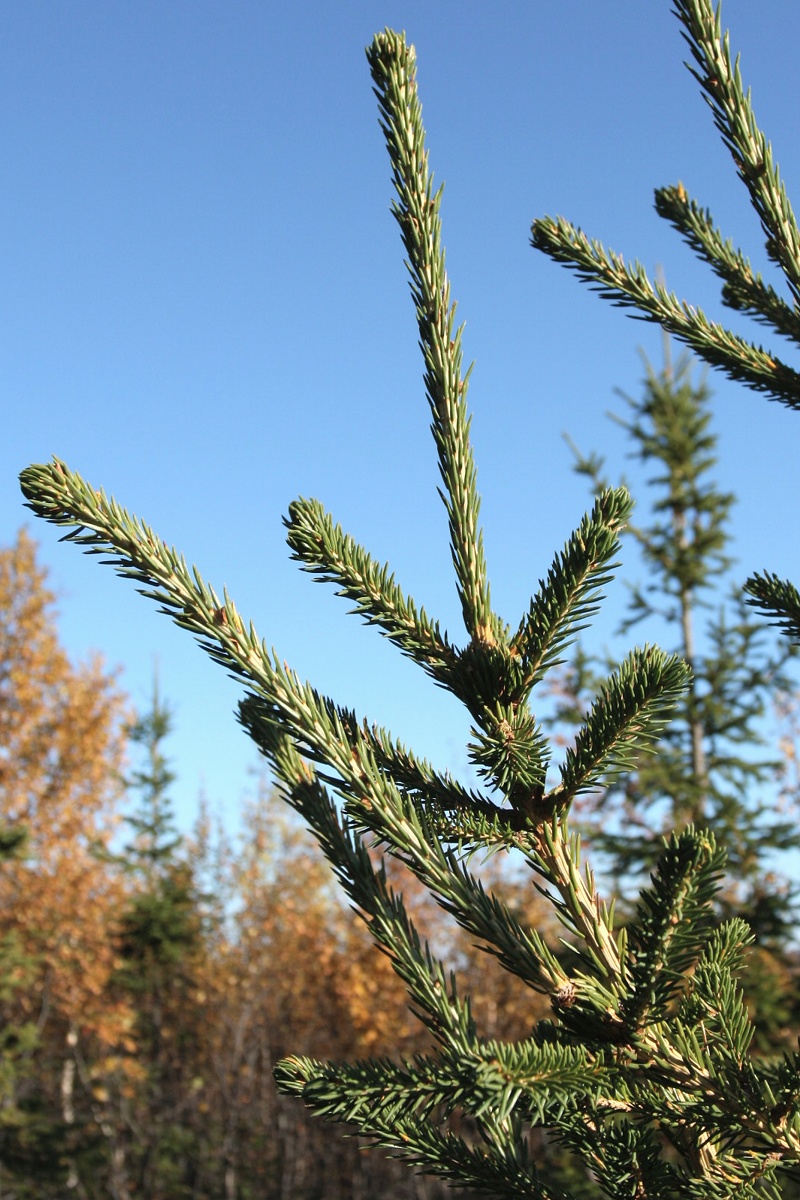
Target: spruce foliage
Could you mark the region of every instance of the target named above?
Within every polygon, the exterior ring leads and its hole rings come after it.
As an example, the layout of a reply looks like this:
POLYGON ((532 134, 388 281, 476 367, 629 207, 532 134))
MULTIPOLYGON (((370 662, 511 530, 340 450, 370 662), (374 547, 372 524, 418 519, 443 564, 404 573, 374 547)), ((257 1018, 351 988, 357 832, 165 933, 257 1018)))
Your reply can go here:
MULTIPOLYGON (((620 926, 598 889, 569 818, 575 797, 614 778, 654 748, 691 682, 685 660, 651 645, 633 649, 600 684, 571 749, 560 760, 536 712, 537 690, 601 600, 632 505, 625 488, 605 489, 556 555, 516 626, 509 626, 492 607, 482 538, 461 347, 442 246, 439 207, 425 147, 413 48, 388 29, 367 50, 397 193, 393 205, 407 257, 465 635, 460 646, 404 594, 389 570, 351 540, 315 502, 297 501, 287 518, 290 547, 304 567, 348 597, 355 609, 465 705, 474 723, 469 755, 484 784, 478 794, 415 756, 388 733, 305 684, 243 621, 226 592, 222 597, 146 526, 58 461, 23 472, 24 495, 37 515, 68 528, 66 538, 104 556, 186 630, 247 689, 239 718, 270 762, 286 800, 306 819, 350 900, 405 983, 411 1003, 436 1041, 436 1051, 402 1063, 374 1060, 343 1064, 289 1057, 277 1069, 278 1085, 324 1118, 342 1120, 416 1169, 502 1197, 778 1197, 781 1180, 800 1166, 800 1055, 762 1062, 750 1053, 754 1027, 737 980, 752 934, 740 918, 717 924, 713 904, 726 859, 711 830, 691 824, 668 835, 633 924, 620 926), (370 846, 404 863, 447 911, 511 972, 549 1000, 551 1014, 519 1042, 485 1040, 453 976, 422 938, 370 846), (483 886, 470 861, 477 851, 501 847, 514 851, 565 927, 568 950, 558 953, 483 886), (565 1152, 539 1171, 531 1131, 542 1131, 565 1152)), ((616 301, 637 306, 735 377, 793 406, 800 405, 799 377, 768 354, 722 330, 561 221, 536 225, 535 242, 586 275, 616 301)), ((676 4, 716 118, 771 239, 771 253, 796 297, 800 286, 800 243, 783 189, 707 0, 676 4)), ((725 246, 720 250, 694 208, 690 211, 705 253, 729 272, 728 295, 762 313, 763 287, 725 246)), ((751 597, 788 623, 796 617, 787 586, 765 577, 751 597)), ((670 216, 689 229, 689 205, 678 194, 670 216)))

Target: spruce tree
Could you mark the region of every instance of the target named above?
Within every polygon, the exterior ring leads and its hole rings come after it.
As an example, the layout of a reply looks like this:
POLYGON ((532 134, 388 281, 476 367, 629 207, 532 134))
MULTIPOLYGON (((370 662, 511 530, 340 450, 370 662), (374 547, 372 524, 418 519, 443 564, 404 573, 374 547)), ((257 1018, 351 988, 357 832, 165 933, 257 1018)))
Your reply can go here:
MULTIPOLYGON (((743 979, 748 1003, 757 1021, 757 1043, 763 1050, 789 1044, 797 1038, 798 972, 793 938, 797 915, 797 888, 785 874, 786 852, 800 848, 800 831, 791 816, 797 800, 778 744, 776 711, 797 686, 791 670, 794 647, 768 630, 747 605, 740 587, 732 581, 730 515, 736 497, 720 490, 714 478, 718 447, 706 378, 694 382, 692 357, 683 354, 674 365, 666 337, 664 368, 657 372, 646 359, 641 396, 620 393, 628 412, 611 417, 625 431, 644 477, 634 520, 624 535, 637 545, 647 582, 629 582, 629 601, 617 632, 623 637, 636 628, 656 635, 691 666, 691 680, 660 740, 657 755, 645 755, 607 787, 586 798, 578 816, 587 844, 602 857, 606 874, 623 902, 632 882, 654 869, 664 834, 691 824, 710 829, 727 850, 726 879, 716 899, 719 914, 745 918, 756 940, 743 979), (778 795, 795 803, 781 814, 775 812, 778 795)), ((571 723, 579 721, 597 674, 606 664, 580 647, 558 683, 557 710, 571 723)), ((576 471, 588 478, 595 494, 604 486, 605 461, 595 454, 584 455, 574 446, 576 471)))
POLYGON ((136 1010, 136 1056, 145 1071, 139 1096, 119 1107, 133 1113, 126 1152, 126 1173, 143 1195, 180 1194, 188 1173, 187 1157, 196 1157, 196 1130, 189 1130, 186 1105, 195 1097, 184 1075, 191 1070, 196 1032, 193 969, 203 941, 200 902, 190 865, 180 853, 183 840, 176 830, 169 788, 176 778, 164 754, 164 742, 172 730, 173 718, 169 706, 162 700, 156 677, 150 707, 129 728, 130 742, 141 751, 144 760, 127 778, 128 789, 138 794, 138 808, 126 818, 135 835, 118 861, 133 881, 133 894, 120 919, 117 944, 121 962, 115 981, 136 1010))
MULTIPOLYGON (((669 836, 631 924, 616 925, 569 820, 575 797, 609 780, 654 745, 690 682, 683 659, 652 646, 632 649, 602 683, 573 743, 559 761, 531 702, 580 625, 592 616, 613 569, 632 501, 623 487, 604 490, 553 559, 524 613, 512 627, 492 608, 480 521, 461 348, 442 247, 439 208, 425 149, 414 52, 401 35, 385 30, 367 50, 396 187, 394 210, 406 251, 465 634, 459 645, 402 590, 389 569, 352 540, 316 500, 292 503, 287 522, 290 549, 303 567, 347 597, 359 614, 465 705, 475 726, 468 753, 484 784, 471 789, 417 757, 388 733, 302 682, 242 619, 227 592, 221 597, 152 531, 58 460, 23 472, 22 489, 35 513, 68 529, 67 538, 110 559, 245 685, 238 717, 270 762, 286 799, 307 820, 351 902, 406 985, 413 1008, 427 1025, 438 1049, 412 1060, 333 1063, 290 1057, 277 1068, 278 1085, 327 1119, 344 1120, 413 1167, 500 1197, 775 1197, 800 1160, 800 1055, 765 1063, 749 1054, 754 1028, 736 979, 753 935, 741 918, 716 924, 712 901, 724 869, 724 853, 711 832, 691 825, 669 836), (402 901, 368 851, 371 844, 406 864, 443 906, 514 975, 548 999, 552 1013, 519 1042, 484 1038, 447 967, 419 937, 402 901), (474 853, 503 848, 515 853, 566 929, 570 951, 558 955, 482 884, 469 863, 474 853), (539 1171, 528 1146, 531 1129, 543 1130, 568 1156, 539 1171)), ((799 404, 798 377, 771 357, 734 339, 675 302, 680 332, 738 378, 799 404)), ((748 134, 748 107, 706 0, 676 5, 720 117, 730 96, 738 123, 725 132, 730 142, 748 134)), ((800 289, 800 246, 764 142, 756 160, 736 150, 791 286, 800 289)), ((735 260, 725 265, 741 303, 794 320, 793 313, 735 260)), ((800 599, 790 586, 765 577, 750 591, 800 632, 800 599)), ((637 296, 649 296, 643 273, 617 267, 637 296)), ((671 318, 665 290, 649 289, 671 318)), ((607 257, 586 243, 592 263, 607 257)))
POLYGON ((138 871, 150 887, 167 864, 173 859, 182 840, 176 831, 173 807, 168 791, 176 777, 163 753, 163 742, 173 730, 173 715, 168 705, 161 699, 156 675, 153 682, 153 692, 149 710, 129 725, 128 736, 132 745, 142 749, 145 761, 129 775, 125 782, 129 792, 139 793, 139 807, 135 812, 126 816, 125 820, 135 834, 134 840, 125 846, 125 854, 121 861, 131 870, 138 871))
MULTIPOLYGON (((800 848, 800 833, 795 822, 774 814, 776 786, 784 763, 774 745, 767 745, 766 728, 781 697, 797 688, 788 666, 794 649, 784 638, 777 644, 746 604, 740 588, 730 580, 730 514, 736 497, 721 491, 713 477, 718 452, 707 383, 692 381, 692 359, 683 355, 673 367, 668 345, 664 368, 657 373, 647 360, 641 397, 618 393, 628 406, 626 416, 612 415, 633 444, 628 457, 637 460, 647 477, 636 514, 625 533, 638 547, 647 582, 628 581, 628 603, 617 633, 625 637, 634 627, 653 631, 690 666, 691 679, 660 739, 657 755, 644 755, 631 772, 623 773, 595 798, 593 807, 600 817, 591 842, 609 856, 610 871, 617 879, 653 869, 663 833, 691 824, 711 828, 727 849, 729 879, 737 884, 738 905, 769 927, 790 917, 789 897, 766 893, 763 877, 775 867, 775 853, 800 848)), ((568 716, 580 710, 580 693, 596 671, 582 653, 568 673, 572 683, 560 702, 568 716)), ((575 449, 575 470, 588 477, 595 494, 604 488, 604 460, 575 449)))
POLYGON ((163 743, 172 730, 173 718, 169 707, 162 699, 155 678, 150 709, 129 725, 128 734, 133 746, 140 747, 144 758, 142 765, 132 771, 126 781, 128 790, 138 794, 139 807, 124 819, 135 834, 118 860, 135 881, 135 890, 130 907, 121 920, 120 946, 131 988, 158 993, 169 984, 173 968, 186 958, 198 940, 196 902, 187 867, 178 853, 183 841, 175 828, 173 806, 167 791, 176 778, 163 753, 163 743))

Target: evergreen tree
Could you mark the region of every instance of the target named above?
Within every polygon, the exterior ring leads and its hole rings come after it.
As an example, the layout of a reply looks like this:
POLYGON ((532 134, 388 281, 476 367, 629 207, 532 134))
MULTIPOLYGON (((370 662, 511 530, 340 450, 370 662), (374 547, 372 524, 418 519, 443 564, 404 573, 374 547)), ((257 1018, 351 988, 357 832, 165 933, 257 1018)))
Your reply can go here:
POLYGON ((170 709, 161 699, 156 678, 150 710, 129 726, 129 740, 142 749, 144 763, 132 772, 126 781, 129 789, 138 793, 140 807, 125 819, 136 835, 118 860, 134 880, 136 889, 129 909, 121 920, 120 947, 126 965, 124 971, 129 987, 156 995, 173 981, 174 970, 198 944, 199 933, 196 898, 189 868, 179 855, 182 839, 175 828, 173 807, 167 791, 176 778, 163 754, 163 743, 172 730, 173 718, 170 709))
MULTIPOLYGON (((312 828, 347 895, 406 985, 412 1006, 428 1026, 437 1048, 400 1064, 382 1058, 343 1064, 291 1057, 277 1067, 279 1086, 328 1119, 344 1120, 415 1168, 504 1197, 775 1197, 800 1165, 800 1055, 765 1063, 750 1055, 754 1028, 736 979, 753 935, 741 918, 716 923, 713 902, 725 857, 711 831, 690 825, 668 838, 631 924, 615 925, 569 820, 576 797, 607 782, 655 743, 689 684, 690 670, 679 657, 650 646, 632 650, 602 684, 571 748, 551 770, 554 749, 530 703, 579 626, 592 614, 611 572, 632 503, 623 488, 605 490, 556 556, 515 628, 491 608, 460 348, 441 242, 440 191, 434 191, 424 143, 414 52, 399 35, 386 30, 367 50, 398 195, 393 206, 406 250, 466 638, 460 647, 402 591, 391 573, 351 540, 315 500, 290 505, 287 536, 293 554, 312 574, 335 585, 364 617, 465 705, 475 726, 469 753, 486 786, 478 792, 435 770, 382 730, 304 684, 245 624, 227 594, 222 599, 147 527, 56 460, 23 472, 24 495, 38 515, 70 528, 70 539, 112 559, 246 686, 239 717, 268 758, 284 794, 312 828), (420 938, 402 900, 369 854, 369 842, 404 863, 448 911, 510 971, 549 1001, 551 1015, 518 1041, 485 1038, 446 966, 420 938), (567 930, 572 953, 557 958, 537 929, 523 924, 475 875, 468 861, 477 851, 501 848, 517 854, 567 930), (546 1131, 569 1155, 538 1170, 528 1143, 531 1129, 546 1131)), ((675 7, 699 59, 701 78, 770 236, 773 255, 800 298, 800 242, 764 138, 754 141, 750 110, 708 0, 686 0, 675 7)), ((800 376, 648 286, 642 272, 611 265, 626 281, 613 294, 665 309, 651 312, 737 377, 800 407, 800 376)), ((795 316, 726 247, 716 252, 707 226, 700 245, 724 265, 740 303, 795 330, 795 316)), ((794 589, 769 578, 750 584, 752 594, 800 634, 800 600, 794 589)), ((609 257, 586 242, 592 271, 609 257)))
MULTIPOLYGON (((795 786, 780 785, 787 765, 774 737, 770 746, 765 733, 776 731, 776 708, 797 687, 788 670, 794 647, 783 639, 778 643, 755 618, 736 584, 720 594, 730 570, 730 513, 735 497, 720 491, 712 476, 717 457, 707 383, 693 383, 691 358, 683 355, 673 367, 666 338, 665 367, 658 374, 648 362, 641 398, 619 393, 628 405, 628 418, 613 416, 634 445, 630 452, 647 474, 644 515, 626 531, 639 548, 648 583, 632 585, 620 636, 640 625, 656 631, 691 666, 691 681, 662 734, 657 755, 644 755, 606 788, 584 799, 581 828, 607 864, 606 874, 618 884, 654 869, 665 833, 691 825, 710 829, 727 850, 726 881, 716 900, 721 915, 744 917, 756 938, 745 980, 748 1003, 756 1014, 761 1048, 791 1043, 797 1035, 797 962, 792 942, 797 914, 795 887, 778 873, 782 853, 800 847, 795 786), (774 814, 777 791, 795 803, 780 819, 774 814)), ((602 665, 581 650, 558 682, 558 710, 571 722, 579 721, 602 665)), ((603 459, 576 451, 576 471, 588 477, 596 494, 603 489, 603 459)))
MULTIPOLYGON (((690 358, 684 357, 673 367, 668 354, 660 374, 648 364, 641 398, 620 394, 629 407, 628 419, 614 416, 634 444, 630 454, 647 470, 647 519, 629 525, 625 534, 636 540, 648 582, 630 585, 628 609, 617 631, 623 636, 643 622, 671 644, 691 669, 690 682, 662 734, 657 755, 642 756, 632 771, 623 773, 594 799, 600 818, 592 832, 592 843, 609 856, 611 873, 619 878, 653 869, 663 833, 691 825, 711 828, 727 849, 729 879, 740 885, 737 899, 728 898, 774 932, 781 913, 765 909, 782 897, 764 893, 764 873, 775 870, 774 853, 800 847, 797 823, 774 815, 775 786, 785 764, 780 754, 767 748, 764 726, 781 697, 796 688, 787 666, 795 648, 785 642, 774 648, 761 621, 756 621, 735 584, 723 598, 718 585, 731 568, 729 519, 734 496, 720 491, 710 474, 717 460, 709 391, 705 383, 693 384, 690 358)), ((582 653, 571 668, 572 688, 563 710, 568 716, 580 710, 583 687, 596 672, 582 653)), ((603 459, 576 451, 576 471, 587 476, 596 495, 604 489, 603 459)), ((785 896, 779 910, 787 921, 790 913, 785 896)))
POLYGON ((135 834, 119 861, 133 880, 134 891, 128 907, 120 919, 117 945, 122 960, 116 979, 136 1009, 136 1058, 145 1073, 126 1147, 126 1173, 138 1194, 180 1196, 188 1173, 187 1161, 196 1151, 196 1129, 190 1129, 189 1116, 194 1094, 185 1077, 191 1069, 197 1032, 194 971, 203 944, 200 902, 189 863, 179 854, 183 842, 176 829, 168 790, 175 779, 162 748, 172 729, 172 713, 161 697, 156 678, 150 709, 129 727, 129 740, 142 751, 143 763, 129 775, 128 788, 138 793, 139 806, 126 820, 135 834))
POLYGON ((137 872, 150 888, 173 859, 182 841, 176 830, 173 807, 167 792, 176 778, 163 754, 162 745, 173 729, 173 713, 160 697, 157 675, 155 676, 150 710, 128 726, 128 736, 131 744, 142 748, 145 760, 142 766, 134 770, 126 780, 127 789, 139 793, 139 809, 124 819, 136 835, 134 841, 126 845, 122 862, 129 870, 137 872))

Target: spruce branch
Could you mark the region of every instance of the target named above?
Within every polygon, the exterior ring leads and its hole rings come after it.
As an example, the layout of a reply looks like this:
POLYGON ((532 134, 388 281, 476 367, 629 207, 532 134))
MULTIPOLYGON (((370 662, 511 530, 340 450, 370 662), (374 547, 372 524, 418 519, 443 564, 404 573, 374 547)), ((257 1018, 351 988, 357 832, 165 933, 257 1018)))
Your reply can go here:
POLYGON ((670 222, 699 257, 705 260, 723 281, 722 298, 724 303, 736 310, 750 315, 796 343, 800 341, 800 317, 759 274, 754 272, 750 263, 740 250, 735 249, 730 239, 725 240, 715 225, 709 210, 704 210, 694 201, 688 198, 682 184, 676 186, 657 189, 655 193, 655 207, 659 215, 670 222))
POLYGON ((379 1113, 392 1120, 433 1115, 438 1108, 447 1116, 459 1108, 480 1121, 488 1116, 500 1124, 514 1112, 536 1125, 550 1124, 586 1097, 612 1090, 611 1074, 601 1063, 591 1060, 586 1048, 533 1039, 519 1043, 482 1042, 470 1053, 445 1053, 436 1057, 417 1055, 412 1063, 399 1065, 387 1060, 339 1064, 292 1059, 281 1065, 288 1083, 319 1115, 344 1121, 373 1119, 379 1113))
POLYGON ((681 1007, 679 1017, 689 1020, 696 1026, 699 1022, 713 1050, 709 1053, 722 1087, 735 1088, 738 1095, 749 1098, 755 1087, 756 1076, 748 1071, 745 1061, 755 1031, 746 1008, 742 992, 734 977, 742 967, 746 949, 755 939, 746 921, 735 917, 714 930, 696 964, 691 988, 681 1007))
POLYGON ((440 1108, 444 1115, 450 1115, 459 1104, 470 1099, 470 1070, 448 1072, 440 1058, 416 1056, 413 1064, 397 1064, 388 1059, 339 1064, 294 1057, 283 1060, 276 1069, 276 1078, 281 1092, 298 1094, 319 1116, 346 1122, 360 1121, 368 1124, 377 1117, 391 1123, 416 1117, 430 1117, 440 1108))
POLYGON ((669 1200, 681 1194, 679 1172, 661 1157, 661 1146, 655 1132, 646 1126, 637 1125, 623 1116, 607 1122, 601 1103, 590 1103, 583 1106, 559 1134, 559 1140, 586 1161, 590 1161, 592 1173, 606 1194, 630 1197, 651 1197, 669 1200))
POLYGON ((637 923, 627 931, 631 955, 629 990, 619 1008, 624 1020, 638 1026, 665 1018, 668 1008, 683 986, 685 973, 698 957, 714 919, 712 903, 726 859, 711 833, 689 827, 668 839, 649 888, 642 891, 637 906, 637 923))
POLYGON ((359 1125, 359 1133, 414 1168, 449 1181, 457 1186, 477 1188, 500 1200, 573 1200, 572 1194, 567 1188, 547 1183, 542 1180, 527 1148, 524 1129, 513 1126, 501 1136, 472 1146, 453 1132, 442 1132, 432 1120, 417 1117, 389 1122, 378 1117, 359 1125))
POLYGON ((800 302, 800 232, 768 140, 759 127, 753 111, 750 89, 744 90, 738 56, 732 60, 728 33, 722 34, 721 7, 714 10, 711 0, 675 0, 675 12, 683 26, 682 35, 690 47, 696 66, 688 68, 700 85, 713 114, 715 124, 732 156, 739 175, 747 189, 753 209, 759 216, 767 240, 766 245, 769 256, 782 270, 796 303, 800 302))
MULTIPOLYGON (((158 603, 181 627, 189 629, 214 659, 248 684, 261 698, 261 715, 266 708, 286 732, 290 732, 312 760, 322 762, 338 773, 336 784, 348 794, 371 796, 370 788, 388 786, 383 770, 391 760, 391 739, 305 684, 265 646, 251 624, 248 631, 227 595, 222 603, 215 591, 146 525, 91 487, 57 460, 46 466, 29 468, 24 474, 23 488, 34 511, 54 523, 74 526, 66 539, 88 547, 89 553, 110 554, 108 561, 122 575, 145 585, 140 592, 158 603)), ((464 794, 438 778, 439 791, 455 804, 464 802, 464 794)), ((413 764, 406 754, 399 761, 406 783, 413 764)), ((430 772, 420 765, 422 776, 430 772)))
POLYGON ((640 262, 626 265, 621 255, 605 250, 599 242, 590 239, 580 230, 562 218, 545 217, 536 220, 532 227, 532 245, 571 269, 603 297, 618 306, 636 308, 640 318, 658 323, 685 344, 704 361, 723 370, 729 377, 795 409, 800 408, 800 375, 761 347, 747 341, 718 323, 710 321, 700 309, 680 300, 659 282, 652 283, 640 262))
MULTIPOLYGON (((426 886, 438 903, 464 927, 486 943, 486 947, 508 969, 537 991, 554 996, 570 986, 568 977, 539 933, 523 927, 500 899, 485 890, 481 882, 464 867, 457 852, 444 845, 425 811, 378 774, 370 773, 365 787, 354 783, 342 792, 353 827, 371 833, 426 886)), ((240 717, 259 746, 273 760, 276 723, 267 719, 263 706, 249 700, 240 705, 240 717)))
POLYGON ((603 685, 572 747, 567 750, 561 773, 561 784, 557 794, 558 805, 567 805, 581 792, 589 790, 623 770, 629 769, 642 750, 652 748, 678 700, 688 685, 689 669, 678 655, 668 655, 657 647, 646 647, 631 652, 613 675, 603 685))
POLYGON ((475 1044, 476 1034, 469 1004, 459 998, 454 978, 420 938, 400 896, 390 887, 384 870, 376 868, 351 819, 340 815, 326 788, 320 782, 313 768, 301 757, 291 739, 274 726, 270 730, 262 722, 253 730, 256 743, 272 764, 285 799, 303 818, 311 829, 345 893, 365 920, 375 942, 389 957, 395 971, 406 984, 415 1012, 442 1045, 465 1049, 475 1044))
MULTIPOLYGON (((795 311, 800 300, 800 233, 770 145, 755 120, 749 91, 744 91, 738 61, 732 62, 728 34, 722 35, 721 11, 708 0, 676 0, 675 9, 697 67, 688 67, 701 86, 714 115, 714 120, 744 182, 767 238, 766 250, 786 278, 795 304, 791 308, 753 272, 748 261, 718 234, 709 214, 687 199, 683 186, 656 191, 656 208, 724 280, 723 301, 751 314, 782 335, 797 341, 800 322, 795 311)), ((706 318, 702 311, 670 294, 660 282, 651 283, 642 264, 625 265, 621 255, 608 251, 563 218, 543 217, 532 224, 532 245, 576 272, 581 279, 615 305, 636 308, 641 318, 659 323, 703 359, 732 378, 792 408, 800 408, 800 376, 777 357, 706 318)))
MULTIPOLYGON (((513 1200, 522 1195, 539 1200, 571 1200, 570 1192, 542 1183, 528 1152, 521 1127, 509 1119, 491 1121, 486 1111, 480 1120, 481 1144, 471 1147, 451 1133, 442 1133, 437 1127, 437 1106, 447 1111, 455 1096, 468 1104, 474 1104, 473 1087, 480 1070, 486 1070, 485 1062, 466 1057, 460 1072, 447 1062, 419 1057, 411 1064, 400 1066, 387 1060, 341 1065, 294 1057, 277 1064, 276 1075, 280 1090, 299 1096, 316 1115, 355 1124, 361 1136, 367 1137, 410 1164, 458 1184, 491 1190, 492 1195, 513 1200)), ((553 1055, 549 1065, 551 1077, 563 1086, 577 1080, 576 1055, 571 1054, 571 1069, 564 1054, 559 1068, 553 1055)), ((503 1070, 498 1060, 493 1070, 503 1070)))
POLYGON ((745 583, 744 590, 747 595, 747 603, 757 608, 766 615, 773 617, 775 621, 793 641, 800 642, 800 593, 794 585, 787 581, 782 580, 772 573, 754 574, 745 583))
POLYGON ((319 580, 332 582, 338 586, 337 593, 355 602, 355 612, 363 616, 368 623, 379 625, 394 644, 426 670, 439 683, 449 686, 458 654, 440 631, 438 622, 431 622, 423 609, 418 610, 413 601, 403 595, 387 565, 379 566, 324 510, 318 501, 300 499, 289 506, 287 541, 296 559, 319 580))
POLYGON ((416 53, 399 34, 387 29, 376 37, 366 51, 378 102, 397 198, 392 205, 405 248, 425 367, 425 382, 449 522, 452 554, 466 629, 472 639, 489 646, 505 641, 503 623, 492 613, 479 517, 480 502, 476 484, 476 471, 469 437, 470 421, 465 404, 469 372, 461 375, 463 325, 454 330, 456 304, 451 302, 441 237, 440 208, 443 188, 434 192, 416 82, 416 53))
POLYGON ((633 507, 632 501, 625 488, 605 490, 597 499, 591 513, 585 517, 560 554, 555 557, 546 578, 541 581, 526 614, 511 641, 511 656, 520 660, 517 699, 524 699, 550 668, 561 662, 559 656, 597 611, 603 588, 607 585, 617 564, 611 561, 619 551, 619 534, 627 522, 633 507))
MULTIPOLYGON (((475 818, 503 821, 511 827, 515 814, 501 808, 477 793, 464 788, 449 772, 442 774, 434 769, 425 759, 418 758, 385 730, 376 725, 359 724, 357 717, 350 711, 338 709, 337 714, 351 750, 355 750, 361 737, 368 742, 375 764, 381 773, 395 785, 403 796, 421 807, 420 811, 433 811, 443 816, 457 813, 460 817, 467 814, 475 818)), ((274 712, 264 698, 253 695, 240 702, 239 711, 240 721, 258 744, 262 738, 262 727, 269 729, 274 720, 274 712)), ((332 781, 341 790, 344 786, 342 779, 332 781)))

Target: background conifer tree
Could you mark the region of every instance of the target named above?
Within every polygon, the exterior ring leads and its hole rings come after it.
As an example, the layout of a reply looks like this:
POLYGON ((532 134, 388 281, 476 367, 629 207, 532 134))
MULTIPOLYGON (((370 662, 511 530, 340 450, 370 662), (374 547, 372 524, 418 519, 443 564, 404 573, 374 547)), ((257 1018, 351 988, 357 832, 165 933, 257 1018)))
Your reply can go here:
POLYGON ((173 985, 184 961, 190 958, 199 941, 198 901, 189 867, 180 853, 183 840, 176 830, 172 803, 167 790, 176 779, 164 755, 163 744, 172 729, 172 714, 161 698, 156 679, 150 709, 128 727, 130 742, 141 749, 144 761, 126 779, 129 790, 138 793, 139 807, 124 819, 136 835, 125 846, 119 861, 134 881, 135 890, 128 910, 120 921, 120 948, 125 964, 123 974, 129 987, 151 993, 154 1004, 154 1033, 156 1037, 158 998, 164 989, 173 985))
POLYGON ((164 743, 172 729, 172 713, 161 697, 156 677, 150 708, 129 727, 130 740, 143 759, 127 778, 128 789, 138 796, 138 808, 125 818, 135 834, 119 860, 133 883, 133 893, 119 920, 117 946, 121 961, 115 980, 135 1008, 136 1059, 145 1066, 136 1112, 128 1123, 126 1170, 133 1194, 168 1195, 191 1185, 192 1158, 197 1156, 197 1129, 192 1122, 194 1093, 187 1080, 197 1056, 199 1014, 196 977, 203 950, 201 903, 189 862, 181 853, 183 840, 176 831, 169 789, 175 779, 164 753, 164 743))
MULTIPOLYGON (((246 686, 239 717, 271 764, 284 796, 303 815, 378 946, 389 956, 436 1048, 402 1063, 379 1058, 343 1063, 293 1057, 277 1067, 279 1086, 322 1117, 345 1121, 416 1168, 503 1197, 564 1198, 581 1193, 620 1197, 773 1198, 800 1167, 800 1055, 763 1063, 749 1053, 755 1030, 736 980, 753 934, 740 918, 717 924, 712 904, 725 861, 711 831, 691 827, 671 835, 639 900, 634 923, 619 926, 599 890, 569 820, 574 799, 626 770, 658 738, 690 680, 685 662, 652 646, 634 648, 603 682, 571 748, 555 763, 555 748, 535 715, 536 691, 595 607, 613 568, 632 502, 624 489, 605 490, 556 555, 517 625, 508 625, 492 607, 481 529, 461 348, 444 260, 439 215, 441 189, 434 190, 424 139, 413 48, 387 30, 367 50, 397 192, 394 207, 408 261, 465 638, 460 646, 401 590, 390 571, 347 536, 316 500, 299 500, 289 508, 288 541, 301 565, 345 595, 360 614, 465 705, 475 727, 468 752, 483 781, 479 791, 437 771, 381 729, 303 683, 243 622, 227 593, 221 597, 152 531, 57 460, 23 472, 23 493, 38 515, 69 528, 70 539, 108 557, 246 686), (453 976, 419 935, 404 904, 368 851, 371 845, 400 860, 501 964, 549 1002, 551 1014, 521 1040, 488 1039, 480 1030, 453 976), (515 852, 570 935, 570 958, 556 957, 537 928, 524 924, 469 868, 475 852, 501 848, 515 852), (545 1131, 569 1157, 537 1167, 529 1143, 531 1130, 545 1131)), ((772 252, 800 299, 800 243, 764 139, 749 158, 750 110, 707 0, 675 5, 704 71, 703 80, 773 240, 772 252)), ((676 302, 681 332, 739 378, 800 404, 798 377, 771 357, 709 326, 676 302)), ((790 585, 767 579, 750 590, 800 632, 800 600, 790 585)), ((765 289, 751 285, 747 303, 765 315, 765 289)), ((647 302, 646 282, 636 272, 625 278, 647 302)))
MULTIPOLYGON (((786 872, 785 852, 800 847, 797 797, 779 746, 777 708, 797 688, 791 670, 794 646, 772 634, 746 604, 740 587, 731 582, 730 515, 736 497, 720 490, 713 477, 718 451, 707 382, 693 382, 691 358, 683 355, 674 366, 665 339, 665 367, 657 373, 647 360, 641 397, 624 395, 628 414, 614 417, 633 445, 628 456, 638 462, 647 482, 626 535, 638 544, 647 583, 629 583, 629 603, 618 634, 637 628, 656 635, 690 665, 693 677, 662 734, 657 755, 645 755, 605 789, 586 799, 581 809, 591 846, 604 856, 609 877, 625 884, 655 868, 664 835, 692 824, 710 829, 727 850, 726 881, 716 900, 721 916, 743 916, 756 938, 747 973, 747 998, 757 1013, 761 1046, 793 1043, 797 1035, 797 970, 793 940, 797 914, 797 892, 786 872), (775 811, 780 794, 784 811, 775 811)), ((579 720, 602 664, 580 651, 560 682, 558 710, 571 721, 579 720)), ((576 469, 588 478, 595 493, 605 487, 603 459, 576 451, 576 469)))
POLYGON ((163 753, 163 743, 173 729, 173 716, 167 704, 161 699, 157 674, 153 682, 153 693, 149 710, 134 721, 128 728, 128 737, 133 746, 141 748, 144 762, 129 774, 125 782, 129 791, 138 794, 139 808, 125 817, 125 822, 134 832, 136 838, 125 846, 122 861, 130 871, 135 872, 150 886, 174 858, 182 840, 177 832, 169 789, 176 779, 163 753))

